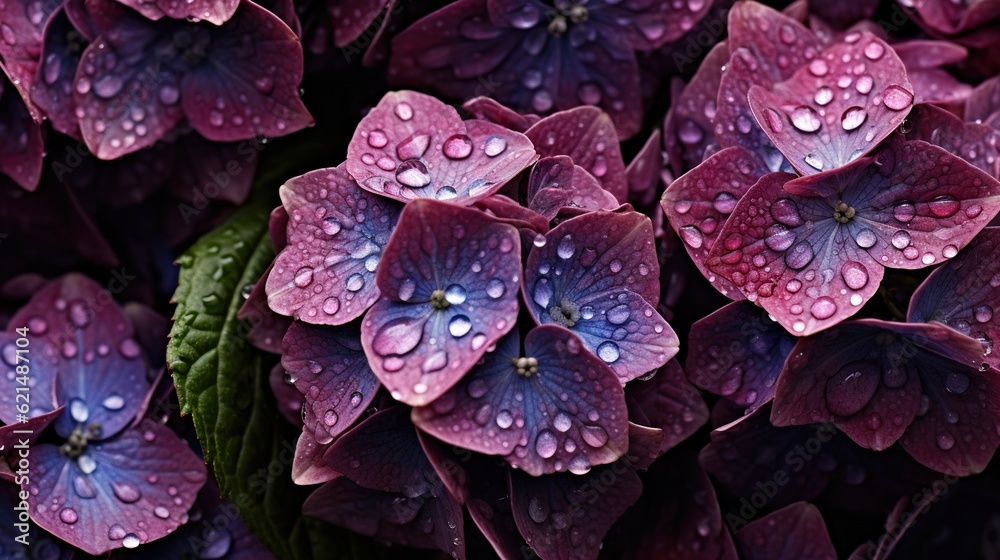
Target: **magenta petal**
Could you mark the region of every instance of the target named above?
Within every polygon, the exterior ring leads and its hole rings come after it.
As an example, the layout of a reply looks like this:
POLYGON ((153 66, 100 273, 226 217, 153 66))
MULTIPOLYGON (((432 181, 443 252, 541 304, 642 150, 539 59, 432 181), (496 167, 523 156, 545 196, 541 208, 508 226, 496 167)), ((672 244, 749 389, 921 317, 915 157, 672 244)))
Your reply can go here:
POLYGON ((739 289, 728 280, 708 270, 706 260, 731 212, 735 209, 736 204, 767 170, 763 163, 753 152, 738 146, 734 146, 715 153, 701 164, 671 183, 662 196, 660 204, 671 226, 683 242, 685 248, 697 267, 715 288, 731 299, 743 299, 739 289))
POLYGON ((985 123, 1000 130, 1000 76, 985 80, 975 88, 968 98, 965 111, 965 119, 970 122, 985 123))
POLYGON ((734 52, 739 49, 746 49, 751 58, 747 60, 760 65, 756 70, 762 76, 754 83, 764 83, 769 85, 789 78, 797 69, 806 64, 819 52, 820 43, 814 33, 794 19, 758 2, 740 2, 729 12, 728 27, 730 52, 734 52))
POLYGON ((816 507, 804 502, 798 502, 747 524, 737 533, 736 540, 742 559, 749 560, 837 560, 837 555, 821 514, 816 507))
POLYGON ((446 391, 471 369, 488 348, 515 325, 519 306, 518 295, 521 281, 520 240, 516 228, 495 221, 480 211, 431 200, 416 200, 405 206, 395 232, 386 246, 376 279, 383 298, 370 309, 363 322, 361 339, 373 371, 395 398, 413 406, 426 405, 446 391))
POLYGON ((626 174, 630 201, 635 204, 643 206, 653 203, 661 183, 661 173, 663 166, 665 154, 662 150, 662 140, 660 131, 656 128, 626 168, 626 174))
POLYGON ((267 278, 268 305, 275 311, 314 324, 339 325, 356 319, 378 299, 379 291, 375 281, 375 273, 399 216, 400 205, 362 190, 341 167, 313 171, 288 181, 279 191, 285 209, 291 217, 287 228, 288 244, 276 258, 274 267, 267 278))
POLYGON ((600 544, 611 525, 638 499, 642 492, 642 484, 634 470, 628 464, 617 463, 598 467, 583 475, 563 473, 539 477, 532 477, 514 470, 509 471, 510 483, 511 507, 518 529, 538 557, 562 560, 596 560, 600 551, 600 544), (581 501, 581 496, 595 496, 587 499, 586 506, 581 501), (598 484, 606 491, 594 492, 598 484))
POLYGON ((299 39, 278 17, 252 2, 243 2, 225 27, 212 29, 212 40, 205 62, 185 73, 181 85, 181 104, 193 128, 210 140, 224 142, 243 140, 260 135, 274 137, 290 134, 313 124, 313 120, 300 98, 298 90, 303 74, 303 51, 299 39), (226 73, 219 72, 218 68, 226 68, 226 73), (246 37, 253 38, 248 44, 246 37))
POLYGON ((388 11, 383 19, 381 25, 385 25, 388 19, 388 12, 392 12, 393 5, 387 6, 387 0, 367 0, 353 1, 333 0, 327 7, 327 11, 334 28, 334 44, 339 48, 346 47, 357 40, 376 22, 378 15, 384 11, 388 11))
POLYGON ((127 547, 158 539, 172 532, 187 520, 186 515, 207 477, 204 462, 167 427, 145 420, 141 426, 124 432, 118 437, 88 446, 76 461, 62 456, 55 445, 38 445, 32 452, 33 474, 27 487, 38 504, 50 505, 31 509, 33 521, 56 536, 96 556, 114 548, 127 547))
POLYGON ((709 411, 698 390, 688 382, 683 370, 677 360, 671 360, 649 380, 637 380, 629 383, 626 389, 627 394, 647 416, 650 426, 662 429, 665 435, 659 450, 659 454, 665 453, 689 437, 708 421, 709 411))
POLYGON ((678 2, 651 2, 644 0, 630 0, 623 2, 603 2, 592 7, 588 18, 603 22, 608 25, 621 28, 627 35, 629 41, 636 50, 653 50, 668 42, 680 39, 698 22, 703 18, 712 6, 712 1, 678 2))
POLYGON ((532 162, 535 154, 530 141, 523 135, 492 123, 476 120, 462 121, 455 109, 430 96, 410 91, 388 92, 380 102, 359 124, 348 148, 346 168, 362 187, 372 192, 402 201, 424 198, 434 198, 466 205, 495 192, 504 184, 532 162))
POLYGON ((620 150, 618 137, 613 123, 609 115, 594 107, 585 106, 553 114, 533 125, 525 134, 533 142, 541 157, 564 155, 571 157, 574 163, 582 167, 599 180, 606 190, 622 203, 627 201, 627 184, 625 174, 625 167, 620 150))
POLYGON ((420 429, 446 442, 487 455, 501 455, 514 467, 534 476, 567 470, 579 474, 594 466, 612 462, 624 454, 628 446, 627 412, 623 392, 617 377, 602 361, 584 351, 580 340, 568 330, 554 325, 543 325, 532 330, 525 336, 523 355, 519 347, 519 337, 516 330, 507 335, 490 354, 457 385, 429 406, 414 409, 412 417, 420 429), (519 359, 535 359, 534 366, 518 368, 519 359))
POLYGON ((535 243, 527 260, 524 292, 530 313, 539 324, 557 324, 571 329, 581 338, 588 349, 610 365, 623 383, 663 366, 678 350, 678 338, 653 305, 659 298, 659 269, 653 245, 652 225, 649 219, 635 212, 619 213, 593 212, 567 220, 546 234, 544 244, 535 243))
POLYGON ((521 114, 505 106, 492 98, 479 96, 468 100, 461 107, 476 118, 498 124, 514 131, 523 133, 542 118, 537 115, 531 114, 521 114))
POLYGON ((811 174, 840 167, 869 152, 904 120, 914 100, 913 87, 906 78, 906 69, 890 47, 883 41, 867 33, 851 33, 842 41, 826 49, 788 79, 769 88, 756 86, 749 90, 750 107, 759 125, 796 170, 803 174, 811 174))
POLYGON ((206 20, 216 25, 221 25, 231 18, 239 5, 239 0, 196 0, 180 2, 171 0, 160 0, 153 2, 145 2, 137 0, 116 0, 137 11, 149 19, 156 20, 164 17, 176 19, 186 19, 192 21, 206 20))
POLYGON ((18 89, 26 96, 31 90, 39 61, 42 56, 43 31, 53 11, 57 10, 61 2, 31 2, 24 0, 11 0, 0 5, 0 19, 3 23, 0 33, 0 57, 3 61, 5 70, 18 89))
POLYGON ((933 30, 947 36, 958 34, 962 32, 987 23, 1000 17, 1000 5, 989 1, 977 1, 958 3, 951 2, 944 0, 927 0, 913 5, 919 16, 919 21, 933 30))
POLYGON ((734 302, 692 324, 689 341, 689 351, 686 366, 688 376, 695 385, 745 407, 747 415, 773 399, 775 383, 796 340, 767 315, 766 311, 748 302, 734 302))
POLYGON ((42 160, 44 153, 43 139, 40 126, 33 120, 29 106, 19 92, 7 78, 7 68, 0 63, 0 142, 5 147, 0 153, 0 174, 6 174, 26 190, 33 191, 38 185, 42 171, 42 160))
POLYGON ((572 159, 566 156, 555 156, 540 159, 533 168, 529 177, 527 195, 529 208, 550 220, 554 219, 561 209, 565 207, 582 209, 587 211, 606 210, 614 210, 620 205, 613 195, 604 189, 595 177, 579 166, 574 164, 572 159))
POLYGON ((994 177, 1000 177, 1000 152, 997 147, 1000 140, 1000 131, 983 124, 967 123, 945 110, 930 104, 918 104, 910 113, 908 119, 912 126, 905 136, 909 140, 924 140, 962 158, 994 177))
POLYGON ((359 332, 356 325, 336 327, 316 326, 296 321, 289 327, 282 344, 282 365, 305 400, 303 405, 310 407, 312 423, 306 425, 313 433, 315 439, 322 444, 327 444, 358 420, 375 397, 380 385, 368 364, 359 339, 359 332))

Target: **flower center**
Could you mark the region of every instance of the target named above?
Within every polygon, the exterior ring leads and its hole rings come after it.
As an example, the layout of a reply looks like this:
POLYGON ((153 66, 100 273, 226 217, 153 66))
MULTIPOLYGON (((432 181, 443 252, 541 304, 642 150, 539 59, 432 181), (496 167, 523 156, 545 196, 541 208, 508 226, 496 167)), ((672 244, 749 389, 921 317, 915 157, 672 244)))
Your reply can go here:
POLYGON ((538 372, 538 362, 536 358, 532 357, 519 357, 512 360, 518 374, 524 377, 530 377, 538 372))
POLYGON ((580 319, 580 306, 574 302, 568 300, 564 298, 558 306, 553 306, 548 309, 549 314, 555 323, 568 328, 573 327, 580 319))
POLYGON ((433 291, 430 297, 430 301, 434 309, 440 310, 448 308, 450 306, 450 302, 447 300, 445 291, 438 289, 433 291))
POLYGON ((841 201, 835 206, 833 218, 837 221, 846 224, 854 217, 856 212, 854 208, 841 201))
POLYGON ((101 426, 96 423, 92 423, 85 429, 82 425, 78 425, 70 435, 65 443, 60 446, 60 454, 67 458, 74 459, 78 457, 82 454, 90 440, 98 439, 101 435, 101 426))
POLYGON ((547 29, 550 34, 557 37, 562 35, 569 29, 569 23, 578 24, 588 20, 588 11, 583 5, 572 5, 568 7, 558 9, 552 16, 547 29))

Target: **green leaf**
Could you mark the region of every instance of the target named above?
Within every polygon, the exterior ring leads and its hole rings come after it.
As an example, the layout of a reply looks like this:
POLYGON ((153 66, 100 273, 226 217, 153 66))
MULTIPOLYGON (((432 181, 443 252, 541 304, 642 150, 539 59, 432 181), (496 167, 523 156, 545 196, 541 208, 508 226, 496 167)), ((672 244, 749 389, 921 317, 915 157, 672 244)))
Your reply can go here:
POLYGON ((256 282, 275 255, 267 231, 269 211, 277 204, 275 194, 281 181, 291 175, 286 170, 274 170, 258 180, 251 200, 218 229, 204 236, 177 260, 181 266, 179 284, 173 299, 177 305, 167 353, 183 414, 191 414, 207 460, 224 494, 235 502, 246 524, 279 558, 293 560, 373 558, 384 556, 375 544, 347 532, 301 515, 301 504, 313 488, 296 486, 291 480, 291 465, 299 430, 285 421, 278 411, 267 377, 275 359, 251 346, 246 339, 250 324, 235 317, 243 301, 243 288, 256 282))

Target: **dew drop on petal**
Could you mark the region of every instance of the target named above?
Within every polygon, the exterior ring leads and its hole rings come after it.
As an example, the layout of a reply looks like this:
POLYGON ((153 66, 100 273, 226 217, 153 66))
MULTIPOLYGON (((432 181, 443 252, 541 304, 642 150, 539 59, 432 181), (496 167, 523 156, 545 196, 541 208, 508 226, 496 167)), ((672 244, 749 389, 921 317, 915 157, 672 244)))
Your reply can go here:
POLYGON ((873 247, 877 241, 877 236, 873 230, 866 228, 858 232, 855 238, 856 243, 859 247, 867 249, 873 247))
POLYGON ((847 261, 842 267, 841 274, 846 285, 853 290, 859 290, 863 288, 867 285, 869 279, 868 274, 865 268, 861 263, 854 261, 847 261))
POLYGON ((412 159, 403 162, 397 167, 395 176, 397 181, 402 185, 413 188, 419 188, 424 187, 430 184, 431 178, 425 165, 419 160, 412 159))
POLYGON ((853 131, 862 125, 868 117, 867 111, 861 107, 857 106, 854 106, 847 109, 843 114, 841 120, 842 127, 847 131, 853 131))
POLYGON ((800 131, 809 133, 818 131, 821 126, 821 120, 815 111, 810 107, 804 105, 794 108, 789 117, 792 125, 800 131))
POLYGON ((916 215, 916 210, 913 204, 909 203, 902 203, 894 207, 893 214, 895 219, 901 222, 906 223, 910 222, 916 215))
POLYGON ((952 373, 947 374, 945 381, 945 386, 948 391, 954 394, 962 394, 966 392, 970 385, 970 381, 969 377, 961 373, 952 372, 952 373))
POLYGON ((618 345, 615 343, 610 341, 606 341, 598 346, 597 351, 598 356, 606 363, 613 363, 620 358, 620 351, 618 345))
POLYGON ((874 40, 867 44, 864 49, 864 53, 867 58, 871 60, 877 60, 883 56, 885 49, 882 44, 874 40))
POLYGON ((814 301, 810 309, 811 314, 818 319, 823 320, 827 319, 834 315, 837 311, 837 305, 832 299, 827 296, 821 296, 814 301))
POLYGON ((77 522, 78 518, 77 512, 73 509, 68 507, 61 510, 59 514, 59 517, 61 521, 67 524, 73 524, 77 522))
POLYGON ((912 105, 914 97, 912 93, 898 85, 891 85, 884 91, 882 95, 885 106, 892 110, 899 111, 906 109, 912 105))
POLYGON ((128 533, 122 540, 122 544, 124 548, 133 549, 139 546, 140 540, 138 536, 132 533, 128 533))
POLYGON ((473 143, 470 137, 463 134, 457 134, 448 138, 443 145, 443 152, 449 159, 465 159, 470 155, 473 149, 473 143))
POLYGON ((465 302, 467 298, 467 292, 464 287, 458 284, 450 284, 445 290, 445 298, 447 302, 453 305, 459 305, 465 302))
POLYGON ((823 106, 827 105, 833 98, 833 92, 828 86, 823 86, 819 88, 814 96, 814 100, 818 105, 823 106))
POLYGON ((469 318, 464 315, 456 315, 450 319, 448 326, 449 333, 456 338, 460 338, 466 335, 472 329, 472 324, 469 318))
POLYGON ((545 459, 551 458, 556 453, 557 447, 557 442, 556 438, 552 432, 548 430, 542 430, 538 435, 535 444, 535 449, 539 456, 545 459))
POLYGON ((570 259, 573 255, 575 251, 575 246, 571 235, 565 235, 562 239, 557 247, 557 255, 563 259, 570 259))
POLYGON ((957 213, 961 206, 959 202, 954 198, 948 195, 943 195, 937 197, 928 204, 929 209, 936 217, 943 218, 950 217, 957 213))
POLYGON ((405 102, 401 102, 397 104, 394 110, 395 113, 398 118, 404 121, 409 121, 413 116, 413 108, 409 103, 405 102))
POLYGON ((943 433, 937 437, 937 444, 939 448, 945 451, 950 450, 954 445, 954 437, 947 433, 943 433))
POLYGON ((367 140, 369 145, 374 148, 381 148, 386 146, 388 142, 388 138, 385 132, 379 129, 377 129, 370 132, 367 140))
POLYGON ((704 235, 696 226, 690 225, 680 227, 678 231, 681 238, 687 245, 694 249, 698 249, 702 247, 704 243, 704 235))
POLYGON ((492 157, 497 156, 505 151, 507 147, 507 142, 503 137, 496 135, 488 137, 484 145, 484 151, 487 156, 492 157))
POLYGON ((115 411, 120 410, 124 405, 124 400, 121 396, 116 394, 112 394, 105 398, 102 402, 102 406, 108 410, 115 411))

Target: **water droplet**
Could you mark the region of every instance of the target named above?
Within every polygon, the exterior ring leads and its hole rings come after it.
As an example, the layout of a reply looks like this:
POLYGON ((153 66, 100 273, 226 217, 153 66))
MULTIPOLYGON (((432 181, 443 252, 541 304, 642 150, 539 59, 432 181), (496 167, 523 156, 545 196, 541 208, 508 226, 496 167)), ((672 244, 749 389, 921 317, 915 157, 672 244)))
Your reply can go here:
POLYGON ((430 143, 430 139, 429 135, 418 132, 411 135, 399 143, 396 148, 396 153, 399 160, 406 161, 422 157, 428 148, 430 143))
POLYGON ((613 363, 620 358, 620 351, 618 345, 610 341, 606 341, 598 346, 597 351, 598 356, 606 363, 613 363))
POLYGON ((533 496, 530 500, 528 510, 529 515, 534 522, 539 524, 543 523, 548 519, 549 511, 547 506, 537 497, 533 496))
POLYGON ((685 243, 694 249, 698 249, 701 248, 704 242, 704 237, 701 231, 695 226, 690 225, 686 226, 679 227, 679 235, 685 243))
POLYGON ((114 411, 120 410, 124 405, 124 400, 121 396, 116 394, 112 394, 104 399, 102 402, 102 406, 109 410, 114 411))
POLYGON ((562 239, 557 247, 557 255, 563 259, 568 259, 572 257, 575 251, 575 246, 571 235, 565 235, 562 239))
POLYGON ((464 287, 458 284, 450 284, 445 290, 445 298, 451 305, 459 305, 465 302, 467 298, 467 292, 464 287))
POLYGON ((810 309, 811 314, 818 319, 823 320, 827 319, 834 315, 837 310, 837 306, 835 302, 827 296, 821 296, 814 301, 810 309))
POLYGON ((810 73, 817 77, 823 77, 828 73, 829 69, 827 64, 825 60, 821 58, 814 58, 808 66, 810 73))
POLYGON ((141 352, 141 348, 135 340, 131 338, 128 338, 121 341, 118 348, 119 352, 125 357, 131 359, 137 358, 141 352))
POLYGON ((685 120, 678 129, 678 135, 681 141, 687 144, 696 144, 704 138, 704 132, 700 126, 692 120, 685 120))
POLYGON ((457 134, 448 138, 443 145, 443 152, 448 158, 455 159, 465 159, 470 155, 473 149, 473 142, 470 137, 463 134, 457 134))
POLYGON ((535 449, 539 456, 545 459, 551 458, 556 453, 557 447, 557 442, 556 438, 552 432, 548 430, 542 430, 538 435, 535 444, 535 449))
POLYGON ((88 407, 84 401, 75 397, 70 404, 70 414, 74 421, 78 423, 83 423, 87 421, 89 417, 89 411, 88 407))
POLYGON ((122 539, 122 543, 124 548, 133 549, 139 546, 140 542, 139 537, 134 534, 129 533, 122 539))
POLYGON ((787 266, 794 270, 800 270, 806 267, 814 258, 814 253, 810 244, 806 241, 802 241, 793 246, 784 254, 784 260, 787 266))
POLYGON ((109 528, 108 533, 108 538, 111 540, 121 540, 126 536, 126 532, 124 528, 117 524, 114 524, 109 528))
POLYGON ((324 413, 323 421, 326 426, 331 427, 338 423, 339 418, 338 414, 334 410, 330 409, 324 413))
POLYGON ((827 105, 833 98, 833 91, 829 87, 823 86, 819 88, 814 96, 814 100, 818 105, 823 106, 827 105))
POLYGON ((496 421, 497 425, 502 429, 506 429, 510 428, 513 424, 514 419, 510 411, 506 410, 502 410, 497 414, 496 421))
POLYGON ((419 188, 424 187, 430 184, 431 178, 425 165, 419 160, 411 159, 400 164, 396 170, 395 178, 402 185, 413 188, 419 188))
POLYGON ((167 519, 169 516, 169 511, 165 507, 161 506, 154 507, 154 515, 161 519, 167 519))
POLYGON ((854 106, 847 109, 843 114, 841 119, 842 127, 847 131, 853 131, 862 125, 866 120, 868 115, 866 110, 858 106, 854 106))
POLYGON ((737 198, 728 192, 722 191, 716 195, 713 201, 713 208, 718 212, 724 214, 731 214, 737 205, 737 198))
POLYGON ((771 207, 770 211, 773 218, 778 222, 789 227, 796 227, 802 224, 802 220, 795 203, 791 199, 783 198, 777 200, 771 207))
POLYGON ((293 280, 295 285, 300 288, 304 288, 310 285, 313 279, 313 269, 309 267, 303 267, 296 272, 293 280))
POLYGON ((824 163, 822 159, 814 153, 808 153, 804 158, 805 163, 817 170, 822 170, 824 166, 824 163))
POLYGON ((940 218, 945 218, 950 217, 956 213, 961 208, 961 204, 954 198, 948 195, 943 195, 937 197, 927 204, 932 214, 940 218))
POLYGON ((366 282, 364 276, 360 273, 354 273, 347 278, 345 285, 348 290, 352 292, 356 292, 360 290, 364 287, 366 282))
POLYGON ((73 509, 68 507, 61 510, 59 516, 61 521, 67 524, 73 524, 77 522, 78 516, 77 512, 73 509))
POLYGON ((93 472, 97 467, 96 461, 90 456, 85 454, 86 455, 80 455, 77 459, 77 465, 80 470, 85 474, 89 474, 93 472))
POLYGON ((125 482, 124 483, 112 482, 112 489, 115 496, 124 503, 129 504, 137 502, 141 497, 141 492, 135 485, 125 482))
POLYGON ((897 85, 891 85, 884 91, 882 95, 885 106, 892 110, 899 111, 906 109, 911 106, 914 98, 913 94, 902 87, 897 85))
POLYGON ((112 97, 120 92, 124 84, 123 80, 118 76, 114 74, 106 74, 92 84, 94 93, 100 97, 107 99, 112 97))
POLYGON ((472 328, 472 324, 468 317, 464 315, 455 315, 449 322, 448 328, 451 335, 457 338, 460 338, 466 335, 472 328))
POLYGON ((839 416, 851 416, 863 409, 869 402, 879 386, 880 377, 882 372, 879 366, 872 362, 862 361, 844 366, 828 379, 826 387, 825 399, 830 412, 839 416))
POLYGON ((553 421, 553 425, 557 431, 565 433, 572 427, 572 421, 570 417, 564 412, 559 412, 556 416, 553 421))
POLYGON ((627 304, 620 304, 607 311, 606 316, 609 323, 616 325, 620 325, 628 321, 630 314, 630 310, 627 304))
POLYGON ((856 89, 859 93, 867 95, 871 90, 874 84, 871 76, 866 74, 857 79, 855 86, 856 89))
POLYGON ((939 448, 945 451, 950 450, 954 445, 954 437, 947 433, 943 433, 937 437, 937 444, 939 448))
POLYGON ((398 118, 404 121, 409 121, 413 116, 413 108, 409 103, 405 102, 401 102, 397 104, 394 110, 395 113, 398 118))
POLYGON ((779 224, 776 224, 769 227, 765 232, 765 243, 771 250, 779 252, 785 251, 795 242, 795 234, 784 226, 779 224))
POLYGON ((873 40, 864 47, 864 53, 867 58, 871 60, 877 60, 883 56, 885 49, 880 42, 873 40))
POLYGON ((868 274, 865 268, 861 263, 854 261, 848 261, 842 266, 841 273, 846 285, 853 290, 859 290, 866 286, 869 279, 868 274))
POLYGON ((488 282, 486 289, 487 295, 492 298, 496 299, 501 297, 506 293, 506 288, 504 284, 501 280, 494 278, 488 282))
POLYGON ((388 137, 385 132, 379 129, 377 129, 370 132, 367 140, 369 145, 374 148, 381 148, 385 147, 388 143, 388 137))
POLYGON ((595 448, 603 447, 608 441, 608 434, 602 427, 598 426, 585 425, 581 429, 581 434, 586 444, 595 448))
POLYGON ((505 151, 507 147, 507 142, 503 137, 496 135, 488 137, 484 145, 484 153, 491 158, 497 156, 505 151))
POLYGON ((901 222, 906 223, 910 222, 916 215, 916 210, 913 204, 909 203, 901 203, 894 208, 894 215, 895 219, 901 222))
POLYGON ((858 232, 855 238, 856 243, 859 247, 867 249, 873 247, 877 241, 877 236, 873 230, 866 228, 858 232))

